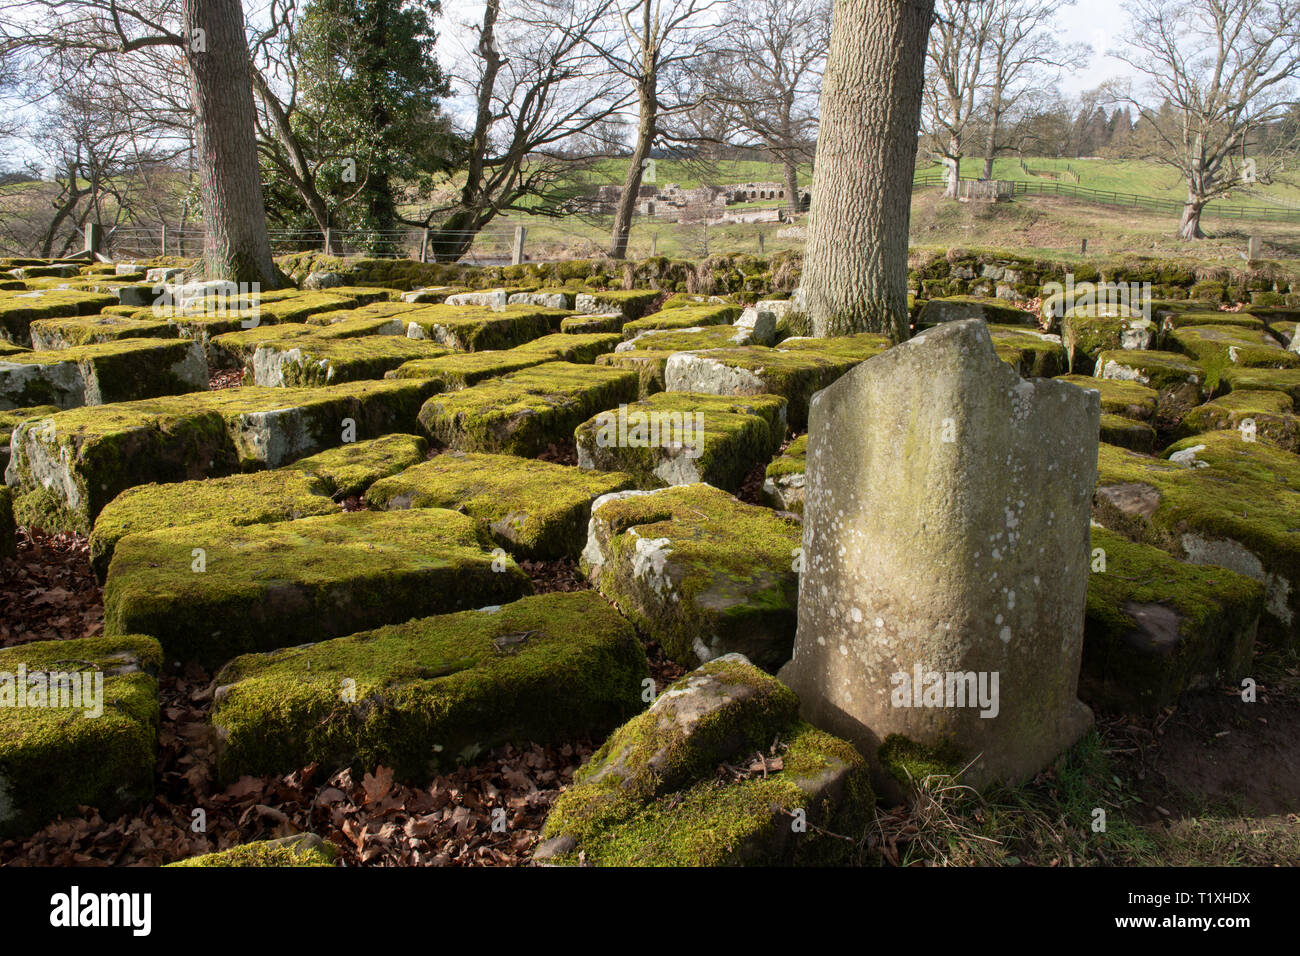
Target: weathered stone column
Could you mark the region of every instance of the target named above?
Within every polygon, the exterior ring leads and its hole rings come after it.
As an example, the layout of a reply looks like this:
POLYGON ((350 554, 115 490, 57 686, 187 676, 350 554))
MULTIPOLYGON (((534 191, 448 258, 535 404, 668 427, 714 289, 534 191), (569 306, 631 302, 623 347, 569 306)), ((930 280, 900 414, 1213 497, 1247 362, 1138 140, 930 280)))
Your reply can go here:
POLYGON ((799 695, 806 719, 852 741, 870 758, 890 733, 925 744, 954 743, 968 758, 983 755, 964 778, 969 782, 1024 779, 1047 764, 1091 726, 1091 711, 1076 698, 1089 567, 1089 512, 1095 478, 1099 420, 1099 393, 1049 379, 1024 380, 996 356, 986 325, 980 319, 947 323, 873 358, 814 396, 810 415, 796 656, 778 675, 799 695))

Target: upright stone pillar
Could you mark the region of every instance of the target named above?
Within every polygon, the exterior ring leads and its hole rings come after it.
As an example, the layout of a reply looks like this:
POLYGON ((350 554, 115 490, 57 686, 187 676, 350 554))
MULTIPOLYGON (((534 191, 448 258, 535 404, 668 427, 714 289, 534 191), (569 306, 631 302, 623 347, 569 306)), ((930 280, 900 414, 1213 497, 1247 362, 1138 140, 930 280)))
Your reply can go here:
POLYGON ((973 783, 1024 779, 1046 765, 1091 725, 1092 713, 1076 698, 1088 577, 1090 502, 1096 477, 1100 394, 1052 379, 1025 380, 998 358, 983 320, 948 322, 869 360, 813 397, 810 414, 796 655, 778 675, 800 696, 805 719, 854 742, 869 757, 890 733, 927 745, 953 744, 970 759, 982 755, 964 778, 973 783))

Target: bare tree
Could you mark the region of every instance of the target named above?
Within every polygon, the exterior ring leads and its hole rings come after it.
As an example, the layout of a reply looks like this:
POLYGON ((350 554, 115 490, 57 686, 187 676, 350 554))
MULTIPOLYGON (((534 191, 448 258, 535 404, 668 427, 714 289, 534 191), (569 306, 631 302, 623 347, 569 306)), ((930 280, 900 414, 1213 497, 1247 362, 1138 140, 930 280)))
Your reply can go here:
POLYGON ((1046 98, 1064 66, 1082 59, 1088 48, 1083 44, 1064 44, 1056 37, 1055 20, 1062 7, 1074 5, 1075 0, 986 0, 989 6, 990 18, 986 35, 987 100, 981 113, 985 131, 983 179, 992 179, 995 156, 1005 147, 1001 139, 1005 118, 1027 97, 1046 98))
POLYGON ((502 0, 486 0, 475 49, 453 75, 453 84, 473 102, 472 122, 465 132, 467 144, 463 177, 450 204, 437 204, 422 217, 404 221, 431 228, 429 250, 438 261, 455 261, 467 251, 480 230, 503 212, 514 210, 545 213, 553 211, 557 188, 575 168, 568 149, 583 138, 598 134, 626 100, 615 77, 610 76, 591 40, 612 7, 613 0, 576 3, 565 0, 512 0, 519 5, 509 15, 502 15, 502 0))
POLYGON ((635 206, 656 138, 661 136, 664 117, 692 108, 693 102, 667 98, 662 83, 665 76, 690 64, 707 50, 712 36, 705 16, 720 0, 633 0, 631 5, 619 11, 623 35, 615 40, 609 31, 591 38, 614 72, 624 78, 632 89, 637 109, 636 131, 627 171, 615 212, 609 254, 619 260, 625 256, 635 206))
POLYGON ((1288 151, 1279 144, 1261 154, 1247 155, 1264 127, 1278 123, 1296 102, 1297 79, 1300 74, 1300 3, 1295 0, 1135 0, 1126 7, 1132 20, 1127 48, 1114 54, 1146 78, 1139 91, 1117 88, 1114 99, 1136 109, 1139 124, 1153 143, 1149 158, 1178 170, 1186 183, 1187 193, 1178 235, 1185 240, 1204 238, 1200 221, 1207 202, 1252 182, 1266 182, 1281 168, 1288 151))
POLYGON ((884 331, 901 340, 908 332, 907 285, 908 232, 927 39, 934 13, 933 0, 835 0, 833 27, 820 100, 820 120, 808 233, 801 284, 804 304, 816 335, 824 336, 864 331, 884 331))
POLYGON ((987 2, 977 3, 966 0, 936 0, 934 26, 930 32, 926 58, 926 79, 922 111, 922 128, 926 131, 926 149, 948 168, 945 196, 956 198, 960 177, 960 163, 966 149, 966 134, 975 117, 979 96, 988 82, 984 72, 984 59, 994 6, 987 2))
POLYGON ((757 146, 782 164, 786 205, 791 213, 799 212, 798 165, 812 160, 816 142, 817 98, 831 31, 831 0, 738 0, 732 6, 721 33, 724 38, 718 57, 706 65, 706 86, 711 100, 733 108, 742 135, 740 145, 757 146))
POLYGON ((250 60, 243 13, 239 0, 141 0, 130 6, 111 0, 30 0, 10 6, 11 13, 0 20, 1 47, 10 50, 32 50, 54 62, 73 50, 90 55, 92 64, 99 58, 165 48, 183 64, 188 81, 205 229, 203 259, 192 273, 196 277, 258 283, 269 289, 285 283, 271 257, 257 156, 250 60))

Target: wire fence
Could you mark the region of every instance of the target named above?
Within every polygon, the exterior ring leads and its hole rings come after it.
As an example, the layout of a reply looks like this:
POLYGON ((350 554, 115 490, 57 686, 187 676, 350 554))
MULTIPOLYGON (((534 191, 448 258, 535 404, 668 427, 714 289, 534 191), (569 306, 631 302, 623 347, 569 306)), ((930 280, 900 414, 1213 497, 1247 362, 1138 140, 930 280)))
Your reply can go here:
MULTIPOLYGON (((381 257, 450 261, 447 254, 461 252, 455 261, 471 265, 508 265, 515 261, 544 262, 607 257, 611 240, 610 225, 585 219, 531 217, 526 220, 503 217, 476 231, 454 232, 405 228, 388 231, 331 229, 327 238, 321 230, 268 230, 273 256, 310 252, 381 257)), ((760 255, 803 245, 801 228, 771 230, 752 224, 675 221, 663 217, 639 216, 634 218, 624 258, 643 259, 658 255, 698 259, 714 253, 743 251, 760 255)), ((158 225, 128 225, 105 230, 100 251, 117 262, 168 256, 195 258, 203 252, 203 225, 191 223, 182 228, 158 225)))
MULTIPOLYGON (((274 256, 308 252, 449 261, 473 265, 507 265, 513 262, 547 262, 608 257, 611 224, 588 218, 500 217, 478 231, 455 233, 406 227, 388 231, 331 229, 327 237, 321 230, 270 229, 269 236, 274 256)), ((699 260, 716 253, 744 252, 759 255, 802 248, 805 228, 798 223, 746 223, 709 221, 703 218, 670 219, 662 216, 639 216, 634 218, 625 257, 642 260, 656 255, 699 260)), ((191 223, 181 227, 157 225, 125 225, 105 230, 101 250, 117 262, 168 256, 195 258, 203 252, 203 226, 191 223)), ((1041 183, 1013 181, 1013 196, 1055 196, 1110 206, 1179 215, 1184 207, 1180 201, 1056 182, 1041 183)), ((1205 208, 1204 215, 1246 220, 1300 223, 1300 208, 1235 204, 1214 201, 1205 208)), ((913 189, 946 185, 945 175, 928 172, 913 179, 913 189)), ((964 182, 978 182, 977 177, 963 177, 964 182)))
MULTIPOLYGON (((1111 206, 1133 208, 1180 215, 1185 205, 1182 201, 1100 189, 1059 182, 1038 183, 1034 182, 1014 181, 1014 195, 1058 196, 1111 206)), ((1300 209, 1228 204, 1218 200, 1209 202, 1202 215, 1265 221, 1300 222, 1300 209)), ((941 174, 924 174, 913 179, 913 189, 946 185, 947 177, 941 174)))

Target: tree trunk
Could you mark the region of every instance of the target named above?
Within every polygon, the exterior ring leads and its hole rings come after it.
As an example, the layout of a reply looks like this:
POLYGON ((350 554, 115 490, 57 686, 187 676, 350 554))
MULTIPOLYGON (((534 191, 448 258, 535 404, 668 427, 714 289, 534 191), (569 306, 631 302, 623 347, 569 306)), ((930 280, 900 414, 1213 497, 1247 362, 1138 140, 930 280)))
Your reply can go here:
POLYGON ((907 274, 911 187, 914 172, 927 40, 933 16, 933 0, 836 0, 831 41, 821 93, 821 122, 816 153, 808 238, 802 273, 803 297, 816 336, 887 331, 896 341, 908 337, 907 274))
POLYGON ((1185 240, 1194 240, 1206 238, 1200 226, 1200 220, 1205 204, 1205 200, 1190 194, 1185 204, 1180 223, 1178 238, 1185 240))
POLYGON ((993 179, 993 170, 997 147, 997 135, 1000 122, 1000 116, 1002 109, 1000 92, 994 92, 993 100, 990 111, 990 121, 988 134, 986 142, 982 179, 989 180, 993 179))
POLYGON ((960 157, 954 158, 949 156, 942 159, 947 168, 947 182, 945 188, 944 197, 954 199, 958 198, 958 193, 960 178, 960 157))
POLYGON ((788 211, 791 218, 799 212, 798 177, 797 165, 793 157, 787 153, 783 157, 784 183, 788 211))
POLYGON ((255 138, 255 120, 250 63, 240 0, 182 0, 182 23, 195 123, 195 142, 199 160, 201 202, 204 215, 204 248, 199 277, 260 284, 263 289, 277 288, 285 282, 271 256, 255 138))
POLYGON ((639 114, 637 138, 615 214, 609 254, 612 259, 625 259, 633 216, 643 176, 645 162, 649 157, 656 129, 657 119, 657 85, 654 73, 644 74, 638 90, 639 114))

